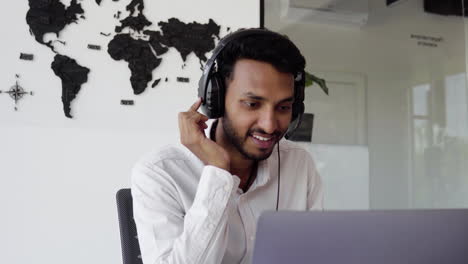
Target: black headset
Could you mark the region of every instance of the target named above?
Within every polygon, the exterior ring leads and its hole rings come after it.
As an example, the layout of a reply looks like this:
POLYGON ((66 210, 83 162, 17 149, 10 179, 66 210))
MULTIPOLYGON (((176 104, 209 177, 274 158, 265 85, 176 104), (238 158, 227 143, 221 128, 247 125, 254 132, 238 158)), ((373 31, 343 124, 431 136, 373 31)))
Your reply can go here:
MULTIPOLYGON (((201 111, 209 118, 218 118, 224 115, 225 94, 226 92, 225 81, 222 76, 218 71, 217 67, 215 67, 217 58, 227 44, 234 40, 244 37, 254 35, 265 35, 278 36, 287 40, 295 46, 288 38, 275 32, 269 30, 253 28, 254 29, 242 29, 228 35, 221 39, 216 47, 213 51, 211 58, 207 62, 204 68, 203 73, 199 81, 198 93, 198 97, 202 98, 201 111)), ((301 122, 304 111, 304 99, 305 77, 304 69, 303 69, 295 74, 294 87, 294 101, 292 107, 292 120, 285 135, 287 140, 299 126, 301 122)))

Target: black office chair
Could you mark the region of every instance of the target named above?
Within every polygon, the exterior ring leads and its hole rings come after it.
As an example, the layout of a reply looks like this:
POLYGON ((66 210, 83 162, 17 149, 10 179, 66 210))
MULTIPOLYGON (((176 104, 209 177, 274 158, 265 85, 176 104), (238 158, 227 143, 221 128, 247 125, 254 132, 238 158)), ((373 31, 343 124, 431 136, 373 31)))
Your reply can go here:
POLYGON ((136 226, 133 216, 133 210, 131 190, 129 189, 120 189, 116 194, 117 206, 120 231, 122 254, 123 264, 142 264, 142 261, 140 249, 138 241, 136 226))

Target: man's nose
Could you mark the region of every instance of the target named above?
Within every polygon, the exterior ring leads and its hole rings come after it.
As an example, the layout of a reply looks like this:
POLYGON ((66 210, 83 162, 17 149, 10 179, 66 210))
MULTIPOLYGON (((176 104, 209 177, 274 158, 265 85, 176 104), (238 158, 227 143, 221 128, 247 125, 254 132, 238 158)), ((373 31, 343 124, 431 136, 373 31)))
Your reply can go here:
POLYGON ((265 133, 269 134, 273 134, 277 129, 277 122, 275 113, 274 109, 265 109, 261 114, 258 121, 259 126, 265 133))

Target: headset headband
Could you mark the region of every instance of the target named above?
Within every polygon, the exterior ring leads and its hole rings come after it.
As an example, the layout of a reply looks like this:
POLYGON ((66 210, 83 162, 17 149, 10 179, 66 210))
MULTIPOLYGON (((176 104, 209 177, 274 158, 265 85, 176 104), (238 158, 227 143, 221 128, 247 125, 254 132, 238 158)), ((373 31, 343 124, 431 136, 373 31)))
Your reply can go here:
POLYGON ((283 38, 285 37, 275 32, 264 29, 258 29, 254 28, 252 29, 242 29, 235 32, 231 33, 220 40, 216 47, 213 51, 212 56, 208 60, 205 65, 203 72, 202 78, 200 80, 199 85, 205 92, 203 98, 206 98, 206 94, 208 82, 208 80, 210 77, 210 73, 215 64, 215 62, 218 56, 222 51, 227 44, 236 39, 251 35, 276 35, 283 38))

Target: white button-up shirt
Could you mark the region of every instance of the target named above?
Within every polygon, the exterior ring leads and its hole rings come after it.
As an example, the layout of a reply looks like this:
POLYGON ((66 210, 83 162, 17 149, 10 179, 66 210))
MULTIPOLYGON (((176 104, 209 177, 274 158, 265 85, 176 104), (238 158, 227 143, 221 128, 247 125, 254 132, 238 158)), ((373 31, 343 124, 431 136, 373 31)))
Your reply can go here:
POLYGON ((270 157, 258 164, 257 177, 245 194, 239 187, 240 179, 227 171, 213 166, 207 166, 183 145, 169 146, 146 156, 135 165, 132 176, 132 190, 134 213, 140 247, 144 264, 157 264, 161 263, 214 264, 251 263, 256 231, 256 222, 263 211, 276 209, 278 183, 280 185, 279 200, 279 210, 299 210, 322 209, 322 184, 310 154, 302 148, 287 140, 280 140, 280 181, 278 182, 278 156, 276 148, 270 157))

